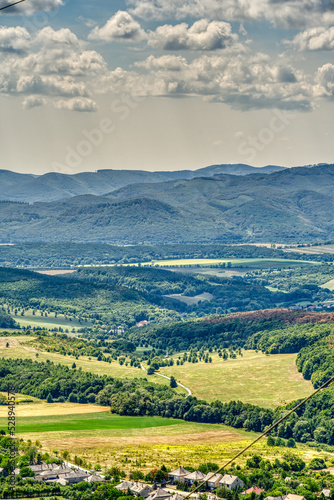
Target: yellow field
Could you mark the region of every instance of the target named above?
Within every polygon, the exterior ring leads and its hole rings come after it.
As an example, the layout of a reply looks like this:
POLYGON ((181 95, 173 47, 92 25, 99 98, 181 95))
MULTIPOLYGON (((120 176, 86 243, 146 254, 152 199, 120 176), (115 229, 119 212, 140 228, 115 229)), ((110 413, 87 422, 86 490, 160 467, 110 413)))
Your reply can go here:
MULTIPOLYGON (((197 467, 204 462, 213 462, 220 464, 231 458, 258 436, 254 433, 249 433, 216 424, 183 423, 179 425, 144 429, 97 430, 92 431, 23 434, 24 439, 39 440, 42 444, 44 450, 52 453, 56 450, 60 452, 68 450, 72 459, 76 455, 84 459, 93 466, 98 463, 103 467, 116 465, 128 473, 132 470, 138 469, 147 472, 164 464, 169 468, 174 469, 180 465, 197 467)), ((280 458, 285 449, 267 447, 265 438, 251 450, 238 460, 238 464, 243 465, 249 456, 255 453, 259 453, 263 456, 270 459, 280 458)), ((334 459, 334 454, 318 452, 301 444, 295 452, 308 462, 314 457, 319 456, 334 459)))
POLYGON ((179 381, 192 390, 194 396, 210 401, 218 399, 224 401, 238 400, 260 406, 272 408, 299 398, 305 397, 312 392, 312 385, 310 381, 304 380, 301 374, 297 372, 295 362, 297 354, 267 355, 260 352, 250 351, 243 351, 243 357, 238 356, 237 359, 229 359, 225 361, 216 354, 212 355, 213 363, 200 362, 195 364, 186 362, 184 365, 160 368, 160 372, 168 376, 172 375, 179 381))
MULTIPOLYGON (((33 399, 34 403, 21 403, 17 404, 15 412, 18 418, 30 417, 51 416, 85 414, 90 414, 110 411, 109 407, 87 404, 84 405, 76 403, 55 403, 49 404, 36 398, 31 398, 30 396, 16 395, 16 401, 19 402, 20 398, 33 399)), ((8 408, 5 406, 0 406, 0 418, 6 418, 8 415, 8 408)))

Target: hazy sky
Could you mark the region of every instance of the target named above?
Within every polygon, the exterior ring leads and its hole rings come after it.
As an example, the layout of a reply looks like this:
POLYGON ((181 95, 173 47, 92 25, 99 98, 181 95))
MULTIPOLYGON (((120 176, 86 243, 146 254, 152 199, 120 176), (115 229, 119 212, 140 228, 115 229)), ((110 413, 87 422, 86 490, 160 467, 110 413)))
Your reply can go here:
MULTIPOLYGON (((0 12, 0 169, 37 173, 56 171, 68 173, 109 168, 160 170, 193 169, 217 163, 246 163, 258 166, 273 164, 292 166, 333 161, 334 103, 334 0, 93 0, 28 0, 14 8, 0 12)), ((8 4, 10 0, 0 0, 0 7, 8 4)))

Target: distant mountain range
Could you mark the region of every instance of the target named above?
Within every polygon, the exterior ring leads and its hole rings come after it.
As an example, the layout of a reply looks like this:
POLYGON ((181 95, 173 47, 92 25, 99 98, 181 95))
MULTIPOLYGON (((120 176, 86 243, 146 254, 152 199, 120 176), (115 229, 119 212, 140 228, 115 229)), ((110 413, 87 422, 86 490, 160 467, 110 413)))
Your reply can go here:
MULTIPOLYGON (((118 244, 195 243, 292 242, 334 239, 334 165, 323 165, 293 168, 267 167, 263 170, 258 169, 253 173, 252 167, 240 165, 234 167, 240 175, 229 175, 221 171, 228 170, 233 166, 224 165, 210 167, 192 172, 135 172, 107 171, 69 176, 50 174, 38 177, 28 176, 16 188, 30 185, 34 187, 36 196, 39 186, 46 197, 48 192, 47 183, 48 178, 56 180, 50 189, 49 200, 63 192, 62 201, 37 202, 30 204, 3 201, 0 205, 0 242, 45 241, 101 242, 118 244), (80 185, 83 195, 70 197, 70 192, 80 185), (116 185, 116 180, 122 187, 109 189, 112 182, 116 185), (96 195, 96 191, 104 188, 104 193, 96 195), (91 190, 95 189, 93 194, 88 191, 88 183, 91 190), (167 179, 174 174, 177 178, 167 179), (191 174, 190 180, 184 177, 191 174)), ((9 194, 9 178, 12 173, 7 171, 7 189, 2 189, 9 194)))
POLYGON ((31 203, 38 201, 58 201, 75 196, 88 194, 100 196, 130 184, 141 183, 156 183, 173 180, 189 180, 200 177, 209 177, 219 174, 226 174, 242 176, 252 174, 267 174, 285 169, 283 167, 273 166, 268 166, 261 168, 257 168, 247 165, 240 164, 228 165, 215 165, 195 170, 153 172, 134 170, 99 170, 95 172, 85 172, 72 175, 52 172, 40 176, 15 173, 7 170, 0 170, 0 200, 19 201, 31 203))

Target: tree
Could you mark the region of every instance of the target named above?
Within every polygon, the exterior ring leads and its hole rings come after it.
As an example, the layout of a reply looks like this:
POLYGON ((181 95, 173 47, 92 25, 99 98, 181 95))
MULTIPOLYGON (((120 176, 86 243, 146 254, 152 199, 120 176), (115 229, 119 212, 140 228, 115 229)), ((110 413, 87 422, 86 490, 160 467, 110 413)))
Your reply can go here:
POLYGON ((177 386, 178 385, 174 376, 171 376, 170 381, 170 387, 172 388, 176 388, 177 386))
POLYGON ((287 442, 287 447, 291 448, 295 448, 296 446, 295 440, 293 438, 289 438, 287 442))
POLYGON ((47 397, 47 403, 52 403, 54 402, 52 396, 50 392, 47 397))
POLYGON ((270 446, 275 446, 275 439, 271 436, 269 436, 267 440, 267 445, 270 446))
POLYGON ((73 362, 72 367, 72 369, 76 369, 76 364, 77 363, 73 362))

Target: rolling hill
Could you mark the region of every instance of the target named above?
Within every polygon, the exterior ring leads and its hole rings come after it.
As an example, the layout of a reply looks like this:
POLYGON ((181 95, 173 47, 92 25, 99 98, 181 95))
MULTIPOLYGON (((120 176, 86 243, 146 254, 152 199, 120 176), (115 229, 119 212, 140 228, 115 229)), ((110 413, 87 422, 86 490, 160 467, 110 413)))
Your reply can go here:
POLYGON ((251 174, 267 174, 282 170, 284 167, 270 166, 258 168, 242 164, 234 165, 214 165, 194 171, 189 170, 168 172, 163 171, 153 172, 134 170, 98 170, 94 172, 86 172, 70 175, 53 172, 38 176, 34 175, 21 174, 5 170, 0 170, 0 200, 15 201, 20 201, 32 203, 38 201, 59 201, 75 196, 89 194, 99 196, 130 184, 141 183, 157 183, 171 180, 190 179, 206 176, 211 176, 223 173, 240 176, 251 174))
POLYGON ((212 243, 279 242, 289 243, 333 239, 334 225, 331 215, 334 211, 334 165, 322 165, 312 167, 299 167, 266 174, 235 176, 223 174, 186 180, 182 179, 163 182, 130 184, 103 196, 85 195, 55 202, 27 204, 0 202, 0 242, 51 241, 96 242, 119 244, 212 243))

